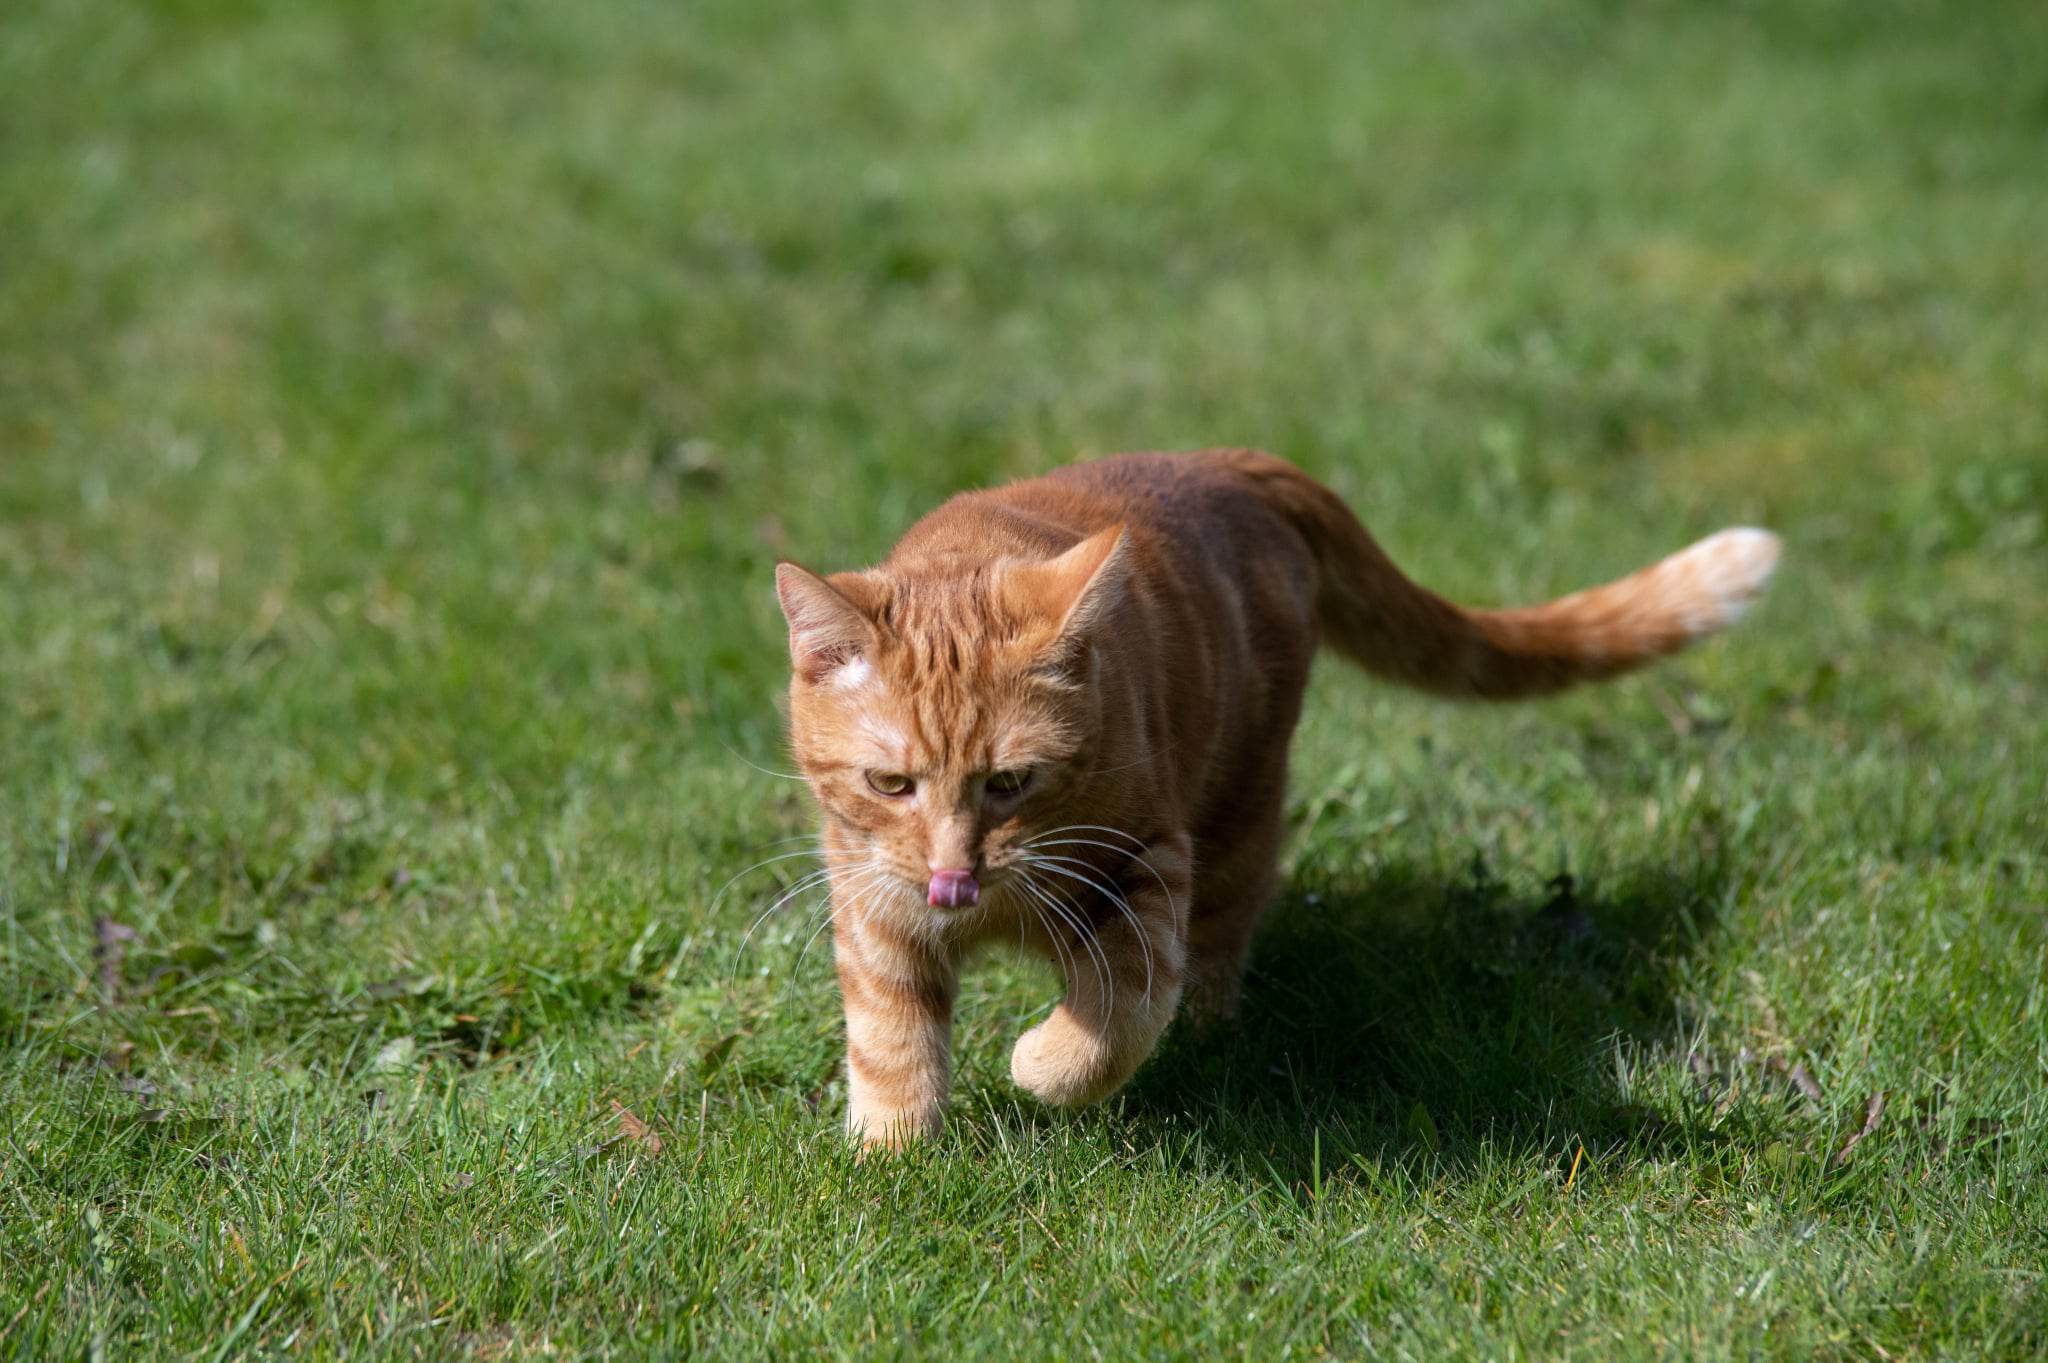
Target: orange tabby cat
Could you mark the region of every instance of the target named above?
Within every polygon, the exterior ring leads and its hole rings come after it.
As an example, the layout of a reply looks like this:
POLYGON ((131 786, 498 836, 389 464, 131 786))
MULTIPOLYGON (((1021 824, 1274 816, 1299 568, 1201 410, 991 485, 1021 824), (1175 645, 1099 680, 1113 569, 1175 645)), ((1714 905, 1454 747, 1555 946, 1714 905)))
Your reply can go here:
POLYGON ((1277 457, 1224 449, 1187 455, 1132 454, 1065 468, 1043 478, 956 497, 915 525, 877 569, 821 577, 789 562, 777 566, 777 590, 790 627, 792 747, 822 809, 837 963, 847 1024, 848 1129, 868 1145, 897 1146, 939 1126, 949 1083, 949 1029, 959 965, 975 945, 1014 938, 1057 962, 1067 980, 1064 1001, 1015 1043, 1010 1070, 1019 1085, 1053 1105, 1087 1104, 1114 1092, 1143 1063, 1178 1010, 1225 1017, 1233 1010, 1255 925, 1274 891, 1289 753, 1313 653, 1323 638, 1366 670, 1440 695, 1500 699, 1536 695, 1633 669, 1735 621, 1767 581, 1779 553, 1776 537, 1757 529, 1727 529, 1627 578, 1530 609, 1465 611, 1407 580, 1335 495, 1277 457))

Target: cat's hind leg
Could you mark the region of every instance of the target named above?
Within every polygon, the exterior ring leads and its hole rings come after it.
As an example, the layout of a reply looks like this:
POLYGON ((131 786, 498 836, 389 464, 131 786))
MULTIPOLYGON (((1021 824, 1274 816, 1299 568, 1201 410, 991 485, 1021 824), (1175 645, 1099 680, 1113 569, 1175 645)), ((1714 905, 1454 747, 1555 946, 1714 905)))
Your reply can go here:
MULTIPOLYGON (((1235 825, 1212 861, 1205 860, 1190 915, 1187 982, 1182 1011, 1194 1023, 1220 1022, 1237 1016, 1243 980, 1257 926, 1275 896, 1278 883, 1278 856, 1284 837, 1284 800, 1277 793, 1250 820, 1235 825)), ((1274 788, 1284 790, 1284 777, 1274 788)))

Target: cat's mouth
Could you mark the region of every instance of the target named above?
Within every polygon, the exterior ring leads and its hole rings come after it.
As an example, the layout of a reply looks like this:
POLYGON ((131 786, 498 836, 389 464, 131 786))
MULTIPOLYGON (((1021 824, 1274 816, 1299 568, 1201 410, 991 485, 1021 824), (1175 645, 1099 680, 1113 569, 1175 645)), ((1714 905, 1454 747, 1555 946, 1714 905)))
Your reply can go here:
POLYGON ((892 868, 888 878, 903 892, 921 897, 929 908, 941 912, 954 912, 986 907, 1012 880, 1012 867, 982 863, 970 868, 943 868, 921 876, 907 868, 892 868))
POLYGON ((1009 877, 1005 868, 983 864, 973 868, 951 868, 934 871, 921 880, 905 877, 907 887, 921 891, 927 905, 935 910, 953 911, 977 908, 988 903, 991 894, 999 890, 1009 877))

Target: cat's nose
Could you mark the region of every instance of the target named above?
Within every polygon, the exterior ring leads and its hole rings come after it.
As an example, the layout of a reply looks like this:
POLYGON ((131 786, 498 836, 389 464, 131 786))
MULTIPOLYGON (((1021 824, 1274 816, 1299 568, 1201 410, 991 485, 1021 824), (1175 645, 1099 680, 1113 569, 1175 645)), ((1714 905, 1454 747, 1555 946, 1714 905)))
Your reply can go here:
POLYGON ((979 897, 979 884, 972 871, 965 869, 939 869, 933 871, 928 888, 928 903, 933 906, 952 908, 977 905, 979 897))

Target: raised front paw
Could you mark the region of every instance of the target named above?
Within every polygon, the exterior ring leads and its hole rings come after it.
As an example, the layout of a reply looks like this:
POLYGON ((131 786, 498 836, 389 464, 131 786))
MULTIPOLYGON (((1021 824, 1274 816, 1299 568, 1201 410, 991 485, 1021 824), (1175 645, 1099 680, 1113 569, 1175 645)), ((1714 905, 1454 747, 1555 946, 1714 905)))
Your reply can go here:
POLYGON ((1074 1023, 1062 1012, 1058 1012, 1020 1036, 1012 1052, 1011 1073, 1015 1083, 1049 1105, 1064 1107, 1085 1105, 1102 1099, 1119 1087, 1136 1065, 1119 1065, 1096 1036, 1074 1023))

